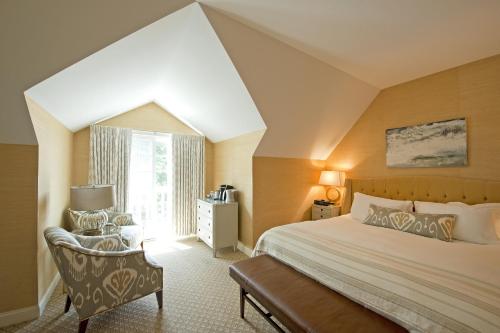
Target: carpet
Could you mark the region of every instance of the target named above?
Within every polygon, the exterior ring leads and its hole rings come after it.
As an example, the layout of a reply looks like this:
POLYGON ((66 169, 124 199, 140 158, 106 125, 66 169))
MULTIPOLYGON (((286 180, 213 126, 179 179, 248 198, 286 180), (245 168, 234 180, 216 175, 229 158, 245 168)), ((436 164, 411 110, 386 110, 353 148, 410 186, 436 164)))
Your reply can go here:
MULTIPOLYGON (((145 247, 164 268, 163 309, 159 310, 154 294, 124 305, 112 311, 95 316, 90 319, 87 332, 252 332, 276 332, 248 303, 245 308, 245 321, 239 317, 239 286, 229 277, 228 266, 233 262, 247 258, 243 253, 230 249, 219 251, 217 258, 213 258, 211 249, 203 243, 195 240, 187 240, 166 245, 156 242, 146 243, 145 247)), ((72 306, 68 313, 64 314, 65 296, 60 283, 53 294, 43 315, 36 320, 2 328, 0 332, 10 333, 31 332, 78 332, 78 317, 72 306)))

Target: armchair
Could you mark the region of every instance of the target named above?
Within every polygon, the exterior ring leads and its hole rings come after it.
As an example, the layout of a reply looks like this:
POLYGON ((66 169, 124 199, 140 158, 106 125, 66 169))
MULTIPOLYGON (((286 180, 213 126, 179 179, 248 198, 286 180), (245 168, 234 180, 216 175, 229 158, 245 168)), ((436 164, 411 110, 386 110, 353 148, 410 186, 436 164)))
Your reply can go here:
POLYGON ((59 227, 50 227, 45 230, 44 235, 59 272, 68 292, 65 309, 65 313, 73 305, 79 317, 79 333, 85 332, 90 317, 109 310, 155 292, 159 308, 162 308, 163 273, 162 267, 158 265, 141 250, 131 250, 123 244, 119 235, 100 236, 94 237, 74 235, 59 227))

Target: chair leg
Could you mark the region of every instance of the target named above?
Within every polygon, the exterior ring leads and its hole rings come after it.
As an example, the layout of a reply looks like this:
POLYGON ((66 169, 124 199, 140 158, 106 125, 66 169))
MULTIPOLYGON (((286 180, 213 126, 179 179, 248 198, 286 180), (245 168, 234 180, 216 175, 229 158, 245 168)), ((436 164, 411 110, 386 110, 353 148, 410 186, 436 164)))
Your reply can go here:
POLYGON ((89 319, 85 319, 85 320, 79 322, 79 331, 77 332, 81 333, 85 333, 86 331, 89 319))
POLYGON ((71 299, 70 299, 69 295, 67 295, 64 311, 64 313, 67 313, 69 311, 71 303, 71 299))
POLYGON ((159 309, 161 309, 163 306, 163 290, 161 290, 156 292, 156 296, 158 304, 159 309))

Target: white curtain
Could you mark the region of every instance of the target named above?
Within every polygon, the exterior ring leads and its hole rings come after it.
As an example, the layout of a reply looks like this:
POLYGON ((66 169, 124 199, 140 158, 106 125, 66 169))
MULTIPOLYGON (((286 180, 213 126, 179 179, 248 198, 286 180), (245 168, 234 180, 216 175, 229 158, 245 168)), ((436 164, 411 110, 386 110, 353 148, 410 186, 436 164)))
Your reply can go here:
POLYGON ((114 210, 120 212, 126 212, 127 208, 128 182, 129 166, 130 162, 131 140, 132 132, 130 129, 92 125, 90 127, 90 147, 89 170, 89 184, 111 184, 115 185, 116 197, 116 203, 114 210))
POLYGON ((180 135, 172 134, 172 141, 172 223, 173 230, 176 236, 187 236, 196 233, 196 199, 203 197, 204 191, 204 162, 205 158, 204 143, 204 137, 200 136, 186 135, 180 135))

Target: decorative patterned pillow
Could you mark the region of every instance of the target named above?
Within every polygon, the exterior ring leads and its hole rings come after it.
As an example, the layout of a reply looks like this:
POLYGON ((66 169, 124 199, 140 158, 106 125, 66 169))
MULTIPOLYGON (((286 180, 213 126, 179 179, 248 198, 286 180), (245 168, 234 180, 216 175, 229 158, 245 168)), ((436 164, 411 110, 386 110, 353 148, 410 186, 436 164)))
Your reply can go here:
POLYGON ((99 214, 88 214, 84 211, 77 211, 68 209, 68 213, 70 221, 72 225, 72 229, 81 229, 85 230, 98 229, 107 221, 108 217, 103 215, 102 212, 106 213, 104 210, 99 212, 99 214))
POLYGON ((453 235, 453 228, 456 220, 456 216, 452 214, 430 214, 406 212, 400 210, 378 206, 371 204, 367 218, 362 222, 370 225, 388 228, 411 233, 427 237, 434 238, 445 241, 452 241, 453 235))
POLYGON ((109 218, 109 222, 110 222, 117 226, 124 226, 135 225, 134 220, 133 222, 132 214, 128 213, 121 213, 111 212, 113 213, 108 213, 109 218))

